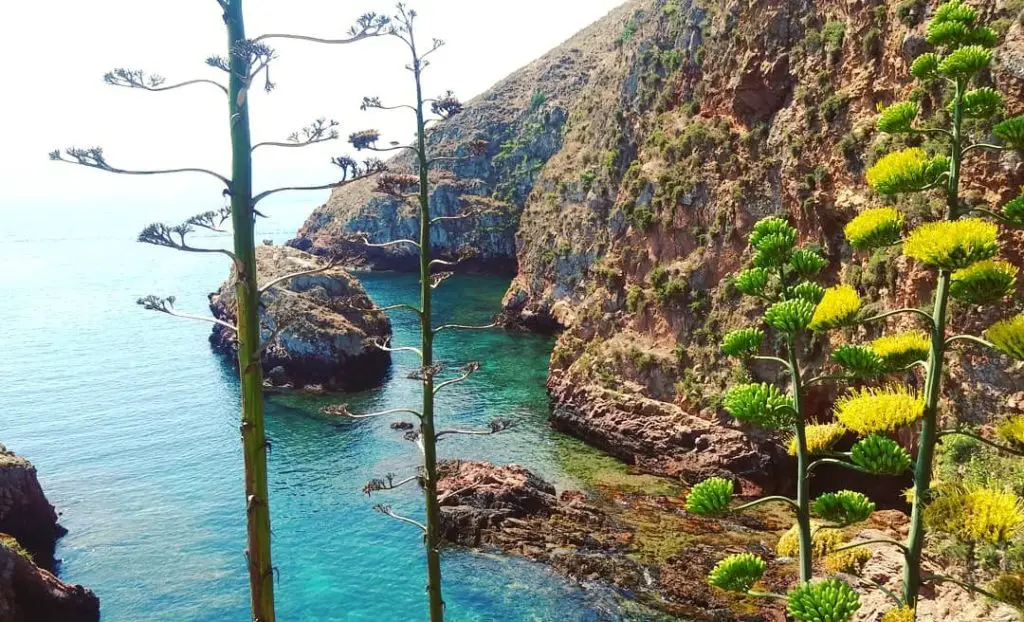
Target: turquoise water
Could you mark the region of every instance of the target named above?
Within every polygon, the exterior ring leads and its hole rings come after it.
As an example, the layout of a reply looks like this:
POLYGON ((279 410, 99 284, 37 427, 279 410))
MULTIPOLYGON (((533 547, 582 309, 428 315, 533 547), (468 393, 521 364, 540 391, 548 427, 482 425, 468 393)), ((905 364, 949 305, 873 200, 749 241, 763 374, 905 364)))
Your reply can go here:
MULTIPOLYGON (((128 213, 90 214, 53 221, 38 213, 0 232, 0 323, 4 353, 0 363, 0 441, 36 463, 43 485, 69 531, 58 547, 63 578, 89 586, 102 598, 103 621, 247 620, 241 452, 238 439, 237 382, 230 368, 208 350, 208 326, 141 311, 133 302, 144 294, 177 295, 180 309, 205 313, 207 293, 216 287, 229 269, 223 261, 137 245, 132 237, 146 220, 128 213)), ((417 461, 412 447, 383 420, 335 421, 318 416, 318 400, 291 396, 271 399, 267 405, 275 560, 280 573, 277 590, 280 620, 419 620, 425 617, 421 544, 418 533, 371 511, 374 502, 359 491, 367 479, 388 472, 409 473, 417 461)), ((472 380, 441 394, 441 420, 455 424, 483 424, 498 415, 514 420, 516 427, 498 437, 469 437, 444 443, 442 455, 521 462, 558 484, 574 483, 558 464, 567 444, 546 426, 547 402, 543 384, 551 342, 544 337, 496 332, 447 333, 438 343, 439 359, 456 363, 479 359, 485 366, 472 380)), ((587 590, 523 559, 449 549, 443 559, 450 621, 620 620, 618 596, 596 585, 587 590)), ((491 277, 458 277, 439 289, 438 318, 463 323, 485 322, 496 310, 506 282, 491 277)), ((405 355, 396 355, 393 374, 382 388, 345 398, 355 411, 416 404, 418 385, 404 377, 416 363, 405 355)), ((416 283, 406 275, 366 274, 365 285, 379 305, 414 299, 416 283)), ((378 497, 413 515, 421 508, 418 492, 411 489, 378 497)), ((260 222, 260 235, 280 241, 290 236, 298 222, 260 222)), ((395 342, 400 345, 416 339, 410 316, 394 316, 395 342)))

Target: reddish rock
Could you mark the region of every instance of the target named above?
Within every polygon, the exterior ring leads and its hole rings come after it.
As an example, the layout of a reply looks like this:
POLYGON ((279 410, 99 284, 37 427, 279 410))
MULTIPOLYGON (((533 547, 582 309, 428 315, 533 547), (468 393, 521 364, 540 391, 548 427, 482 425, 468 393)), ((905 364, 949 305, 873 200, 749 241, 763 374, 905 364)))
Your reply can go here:
POLYGON ((40 565, 52 569, 54 552, 56 540, 67 532, 57 523, 57 513, 46 498, 38 481, 35 467, 27 460, 9 451, 0 443, 0 532, 14 537, 23 547, 29 551, 40 565))
POLYGON ((25 556, 0 543, 0 622, 94 622, 99 620, 99 600, 93 592, 81 586, 65 583, 46 570, 39 568, 25 556))

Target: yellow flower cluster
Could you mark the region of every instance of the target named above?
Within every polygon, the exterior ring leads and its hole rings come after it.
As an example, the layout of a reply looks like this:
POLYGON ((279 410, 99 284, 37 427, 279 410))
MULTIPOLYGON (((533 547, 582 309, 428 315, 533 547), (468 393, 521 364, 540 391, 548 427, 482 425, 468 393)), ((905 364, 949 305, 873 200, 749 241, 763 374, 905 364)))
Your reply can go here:
POLYGON ((888 195, 918 191, 935 181, 948 165, 948 161, 941 156, 932 158, 921 148, 910 148, 888 154, 877 161, 867 172, 866 176, 869 185, 879 193, 888 195))
POLYGON ((925 520, 929 528, 950 534, 964 541, 977 543, 984 542, 996 544, 1005 542, 1019 533, 1024 525, 1024 511, 1021 500, 1014 493, 984 488, 946 488, 925 508, 925 520))
POLYGON ((822 331, 850 324, 855 320, 861 308, 862 302, 860 297, 854 288, 848 285, 840 285, 826 289, 824 296, 816 307, 809 326, 812 330, 822 331))
POLYGON ((863 250, 887 246, 894 244, 900 239, 905 221, 904 217, 897 209, 883 207, 865 210, 848 223, 844 228, 845 237, 855 249, 863 250))
POLYGON ((993 257, 999 250, 997 240, 998 228, 995 224, 979 219, 972 218, 953 221, 942 221, 927 223, 914 230, 904 244, 904 254, 927 265, 947 270, 960 270, 976 262, 993 257))
MULTIPOLYGON (((805 427, 806 442, 808 451, 812 455, 820 453, 831 448, 847 432, 841 424, 834 422, 825 424, 812 424, 805 427)), ((791 436, 787 443, 789 455, 795 456, 797 453, 797 441, 795 436, 791 436)))
POLYGON ((854 389, 838 401, 835 408, 835 416, 845 427, 862 436, 878 432, 889 432, 914 422, 923 416, 924 406, 924 399, 904 386, 892 385, 883 389, 868 388, 854 389))
MULTIPOLYGON (((817 521, 811 521, 813 534, 812 541, 812 558, 819 558, 823 557, 845 543, 846 539, 841 530, 835 529, 819 529, 821 523, 817 521)), ((776 554, 783 557, 797 557, 799 553, 799 528, 795 523, 779 540, 776 546, 776 554)))
POLYGON ((872 557, 872 553, 867 547, 856 547, 858 548, 848 549, 842 551, 830 553, 825 556, 823 563, 825 570, 831 573, 845 573, 859 575, 863 568, 872 557))
POLYGON ((915 611, 909 607, 903 606, 902 606, 888 610, 882 617, 881 622, 914 622, 915 618, 915 611))
POLYGON ((883 336, 873 341, 870 345, 870 349, 882 359, 888 369, 900 369, 920 360, 927 360, 930 352, 931 342, 929 335, 922 331, 915 331, 889 336, 883 336))
POLYGON ((999 350, 1012 357, 1019 360, 1024 360, 1024 313, 1012 318, 995 323, 985 331, 985 335, 999 350))
POLYGON ((1010 443, 1018 445, 1024 445, 1024 416, 1020 415, 1010 417, 1005 419, 997 425, 996 430, 997 435, 1002 439, 1010 443))

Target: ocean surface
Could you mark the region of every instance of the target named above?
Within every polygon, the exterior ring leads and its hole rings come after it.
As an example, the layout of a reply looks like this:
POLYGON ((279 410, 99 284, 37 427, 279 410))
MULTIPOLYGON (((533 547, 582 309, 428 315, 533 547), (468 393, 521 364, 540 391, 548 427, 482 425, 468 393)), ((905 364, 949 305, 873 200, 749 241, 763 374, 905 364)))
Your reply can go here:
MULTIPOLYGON (((133 237, 146 219, 117 209, 54 215, 36 212, 9 219, 0 232, 0 379, 0 442, 36 463, 43 487, 69 532, 58 545, 62 578, 88 586, 101 597, 103 621, 249 620, 244 551, 243 477, 238 425, 237 380, 231 367, 209 351, 209 326, 141 310, 134 301, 145 294, 177 295, 179 310, 207 313, 206 297, 229 272, 220 256, 193 255, 137 244, 133 237)), ((280 621, 403 621, 426 619, 421 538, 417 531, 371 511, 375 502, 393 503, 397 511, 418 515, 423 504, 413 487, 369 499, 359 491, 370 477, 412 472, 417 462, 415 448, 389 427, 390 420, 335 421, 317 414, 324 399, 282 395, 267 400, 274 559, 278 571, 277 600, 280 621)), ((478 359, 484 366, 471 380, 438 395, 441 422, 481 426, 497 415, 515 421, 515 428, 494 437, 462 437, 442 443, 442 455, 524 464, 559 486, 580 485, 565 466, 586 447, 548 429, 544 383, 551 341, 541 336, 492 331, 447 333, 438 342, 438 359, 455 364, 478 359)), ((620 595, 599 586, 581 587, 530 561, 452 548, 444 555, 445 593, 450 621, 576 621, 623 620, 620 595)), ((507 280, 466 276, 452 279, 438 290, 438 320, 484 324, 497 310, 507 280)), ((382 388, 340 398, 355 410, 376 410, 418 403, 418 384, 405 378, 416 361, 399 353, 391 375, 382 388)), ((410 276, 378 273, 361 277, 369 293, 381 306, 416 299, 416 283, 410 276)), ((286 218, 259 222, 259 236, 280 242, 292 236, 303 216, 301 209, 286 218)), ((393 315, 395 344, 416 343, 415 326, 410 315, 393 315)), ((215 246, 227 240, 198 238, 193 243, 215 246)))

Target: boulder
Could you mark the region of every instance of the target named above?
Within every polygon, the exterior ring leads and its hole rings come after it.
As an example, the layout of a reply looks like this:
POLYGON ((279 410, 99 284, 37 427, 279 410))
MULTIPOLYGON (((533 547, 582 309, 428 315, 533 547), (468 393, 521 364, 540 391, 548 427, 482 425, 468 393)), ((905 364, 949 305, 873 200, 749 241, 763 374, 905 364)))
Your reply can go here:
MULTIPOLYGON (((374 340, 385 341, 391 336, 391 325, 385 313, 377 309, 357 279, 339 266, 327 270, 294 278, 276 285, 264 294, 261 315, 263 339, 271 340, 261 356, 271 386, 279 388, 321 385, 328 390, 350 391, 375 386, 383 380, 390 363, 390 355, 373 345, 374 340)), ((324 260, 290 247, 260 246, 256 250, 260 286, 286 275, 316 268, 324 260)), ((219 289, 210 295, 210 306, 215 318, 234 324, 236 316, 235 273, 219 289)), ((217 324, 211 336, 211 343, 216 351, 233 358, 237 355, 237 344, 234 332, 217 324)))

